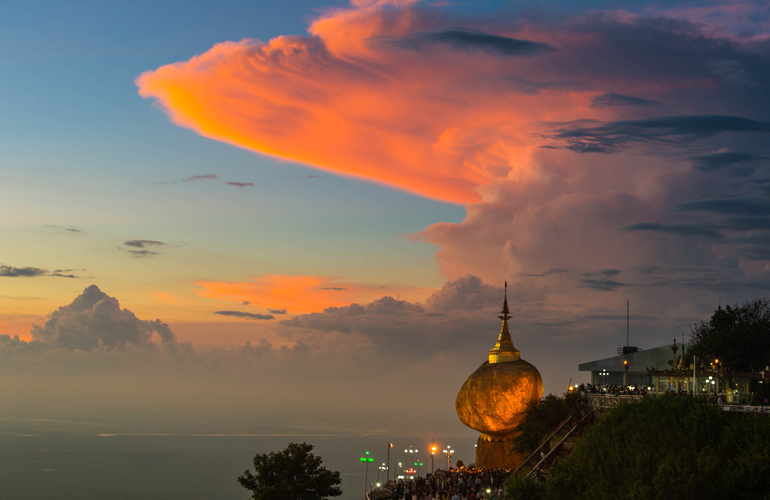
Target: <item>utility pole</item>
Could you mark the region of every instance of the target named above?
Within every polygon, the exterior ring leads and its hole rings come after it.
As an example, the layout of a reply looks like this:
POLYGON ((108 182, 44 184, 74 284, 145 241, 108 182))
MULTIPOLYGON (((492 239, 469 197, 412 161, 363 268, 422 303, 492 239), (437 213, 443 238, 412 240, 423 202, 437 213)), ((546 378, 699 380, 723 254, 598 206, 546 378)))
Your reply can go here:
POLYGON ((389 480, 389 462, 390 450, 393 446, 393 444, 392 443, 388 443, 387 456, 387 468, 388 466, 387 473, 387 478, 385 482, 387 483, 389 480))
POLYGON ((630 308, 629 301, 627 298, 627 342, 626 347, 624 369, 625 367, 625 385, 628 386, 629 382, 628 370, 629 368, 628 364, 629 352, 629 342, 630 320, 630 308))

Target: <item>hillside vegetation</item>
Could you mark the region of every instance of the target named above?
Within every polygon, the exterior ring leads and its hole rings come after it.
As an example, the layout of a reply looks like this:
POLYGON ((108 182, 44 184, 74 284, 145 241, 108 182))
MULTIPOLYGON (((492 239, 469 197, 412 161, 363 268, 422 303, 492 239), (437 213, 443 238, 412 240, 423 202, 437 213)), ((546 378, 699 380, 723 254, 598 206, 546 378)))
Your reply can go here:
POLYGON ((505 496, 506 500, 523 498, 556 500, 571 499, 601 500, 672 499, 770 499, 770 418, 759 414, 731 414, 686 397, 664 396, 618 406, 588 429, 572 453, 548 471, 548 479, 543 483, 532 480, 515 480, 510 482, 505 496))

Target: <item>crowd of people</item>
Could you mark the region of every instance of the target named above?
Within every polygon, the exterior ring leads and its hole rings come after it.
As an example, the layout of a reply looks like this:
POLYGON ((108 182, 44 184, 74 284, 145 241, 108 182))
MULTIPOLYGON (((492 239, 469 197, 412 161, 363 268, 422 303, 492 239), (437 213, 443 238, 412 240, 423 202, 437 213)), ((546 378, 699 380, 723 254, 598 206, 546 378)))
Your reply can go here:
POLYGON ((463 468, 459 469, 450 468, 449 472, 441 470, 426 477, 396 481, 389 481, 386 489, 390 493, 389 497, 395 500, 485 500, 495 497, 507 476, 507 472, 501 469, 492 470, 486 469, 463 468))
POLYGON ((593 385, 589 383, 587 384, 581 384, 575 388, 580 394, 597 395, 610 395, 619 396, 623 395, 630 396, 646 396, 648 391, 646 386, 632 386, 630 387, 611 384, 609 385, 593 385))
MULTIPOLYGON (((574 389, 583 395, 636 396, 658 395, 654 388, 645 386, 635 386, 627 387, 616 385, 593 385, 589 383, 587 384, 581 384, 574 389)), ((724 402, 724 397, 720 394, 709 392, 703 392, 697 395, 698 398, 715 402, 721 406, 724 402)), ((677 396, 686 396, 693 397, 692 390, 677 389, 672 386, 665 392, 677 396)), ((739 401, 743 400, 740 393, 736 392, 735 399, 739 401)))

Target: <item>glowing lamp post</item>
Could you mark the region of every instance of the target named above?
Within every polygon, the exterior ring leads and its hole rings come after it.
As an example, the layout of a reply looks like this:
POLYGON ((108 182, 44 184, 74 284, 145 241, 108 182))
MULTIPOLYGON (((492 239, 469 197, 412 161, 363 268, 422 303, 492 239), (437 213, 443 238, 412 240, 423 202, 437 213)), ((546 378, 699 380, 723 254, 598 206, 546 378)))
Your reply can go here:
MULTIPOLYGON (((382 471, 383 475, 384 478, 387 473, 388 469, 388 468, 384 462, 379 468, 379 470, 382 471)), ((383 481, 386 482, 388 481, 383 481)))
MULTIPOLYGON (((389 470, 389 461, 390 451, 392 447, 393 449, 393 443, 388 443, 387 456, 387 466, 389 470)), ((386 480, 386 484, 389 480, 389 471, 386 480)))
POLYGON ((414 462, 414 464, 417 468, 417 475, 419 479, 419 475, 420 467, 424 465, 423 464, 418 458, 418 461, 414 462))
POLYGON ((366 495, 368 483, 368 464, 369 462, 373 462, 373 458, 369 456, 370 452, 366 451, 364 456, 360 458, 360 461, 365 463, 365 486, 364 497, 366 500, 366 495))
MULTIPOLYGON (((628 365, 628 361, 626 358, 623 363, 624 363, 625 379, 625 385, 628 385, 629 382, 628 377, 628 369, 629 369, 628 365)), ((627 359, 628 355, 626 352, 626 357, 627 359)))
POLYGON ((445 455, 446 453, 447 461, 446 469, 448 472, 449 468, 449 461, 455 451, 449 448, 451 448, 452 447, 448 446, 447 445, 446 449, 442 450, 445 455))
POLYGON ((408 463, 413 463, 413 454, 418 452, 418 450, 417 449, 413 449, 411 445, 409 448, 410 449, 405 450, 405 453, 409 453, 410 455, 410 462, 408 463))
POLYGON ((430 461, 431 473, 432 475, 434 471, 434 456, 438 449, 436 445, 434 444, 433 444, 430 449, 430 453, 429 457, 430 461))

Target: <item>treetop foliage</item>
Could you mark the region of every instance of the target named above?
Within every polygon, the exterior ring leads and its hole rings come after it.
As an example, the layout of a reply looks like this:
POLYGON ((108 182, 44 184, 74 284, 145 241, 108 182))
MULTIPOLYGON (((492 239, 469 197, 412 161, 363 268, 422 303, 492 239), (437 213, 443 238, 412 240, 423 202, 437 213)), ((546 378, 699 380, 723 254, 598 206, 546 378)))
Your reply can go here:
POLYGON ((720 307, 716 310, 708 322, 702 322, 692 327, 692 344, 688 356, 696 355, 701 359, 711 362, 718 359, 721 366, 730 371, 753 372, 764 369, 770 362, 770 298, 761 298, 732 306, 720 307))
POLYGON ((342 491, 338 486, 340 482, 340 472, 331 471, 322 466, 322 459, 310 453, 314 446, 304 443, 300 444, 290 443, 284 451, 255 455, 253 462, 255 473, 247 470, 237 480, 245 488, 253 492, 252 500, 325 500, 329 497, 341 496, 342 491))

